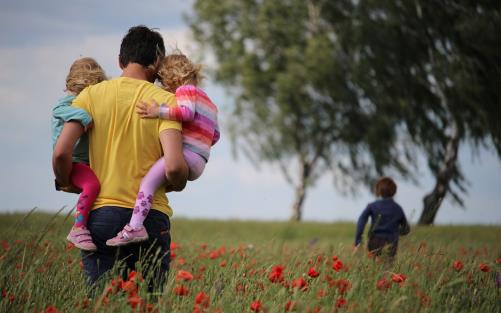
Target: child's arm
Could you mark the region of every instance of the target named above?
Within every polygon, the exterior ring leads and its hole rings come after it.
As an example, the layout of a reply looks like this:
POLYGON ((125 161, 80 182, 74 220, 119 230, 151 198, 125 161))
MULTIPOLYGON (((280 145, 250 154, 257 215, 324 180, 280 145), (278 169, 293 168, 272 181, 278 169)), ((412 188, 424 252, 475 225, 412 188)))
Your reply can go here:
POLYGON ((157 118, 182 122, 188 122, 194 119, 196 107, 196 87, 188 85, 179 87, 176 91, 176 98, 177 106, 171 107, 165 104, 158 105, 153 99, 150 104, 141 101, 136 105, 138 114, 143 118, 157 118))
POLYGON ((360 216, 357 223, 356 233, 355 240, 355 246, 357 246, 361 243, 362 239, 362 235, 366 224, 371 213, 370 206, 367 206, 360 216))
POLYGON ((399 234, 402 235, 407 235, 410 231, 410 226, 405 216, 405 214, 403 214, 403 217, 400 223, 399 230, 399 234))
POLYGON ((68 105, 64 105, 64 103, 60 104, 53 108, 52 113, 53 117, 62 120, 66 123, 71 121, 75 121, 80 123, 84 127, 84 131, 86 131, 91 127, 92 119, 88 113, 84 110, 79 108, 71 107, 71 101, 68 105))

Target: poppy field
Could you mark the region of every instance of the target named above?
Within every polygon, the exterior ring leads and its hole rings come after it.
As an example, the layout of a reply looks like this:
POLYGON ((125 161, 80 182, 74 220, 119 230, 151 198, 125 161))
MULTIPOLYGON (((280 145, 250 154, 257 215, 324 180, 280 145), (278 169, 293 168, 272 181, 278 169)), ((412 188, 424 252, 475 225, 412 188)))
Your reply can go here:
POLYGON ((353 250, 354 223, 304 223, 240 221, 220 221, 172 219, 171 267, 166 285, 161 294, 148 294, 140 268, 123 278, 118 275, 118 271, 111 271, 92 294, 86 285, 82 271, 79 251, 64 240, 71 225, 72 216, 40 213, 0 215, 0 312, 245 312, 501 312, 501 245, 499 241, 501 230, 500 226, 453 226, 413 227, 409 235, 401 238, 397 258, 393 262, 367 254, 365 247, 353 250))

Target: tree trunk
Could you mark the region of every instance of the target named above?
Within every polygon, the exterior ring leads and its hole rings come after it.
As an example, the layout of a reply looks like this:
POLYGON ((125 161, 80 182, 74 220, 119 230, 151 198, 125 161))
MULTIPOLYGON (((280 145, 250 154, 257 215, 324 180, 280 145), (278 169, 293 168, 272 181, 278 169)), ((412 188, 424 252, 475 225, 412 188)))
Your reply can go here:
POLYGON ((442 167, 437 174, 435 186, 432 191, 423 198, 423 210, 418 223, 420 225, 432 225, 443 199, 446 195, 449 189, 449 185, 454 175, 458 153, 460 135, 456 124, 453 122, 452 129, 452 133, 447 144, 444 162, 442 167))
POLYGON ((303 162, 301 172, 300 181, 295 191, 295 200, 292 206, 292 214, 290 220, 298 222, 301 221, 302 215, 302 209, 306 195, 307 183, 308 179, 310 175, 310 166, 303 162))

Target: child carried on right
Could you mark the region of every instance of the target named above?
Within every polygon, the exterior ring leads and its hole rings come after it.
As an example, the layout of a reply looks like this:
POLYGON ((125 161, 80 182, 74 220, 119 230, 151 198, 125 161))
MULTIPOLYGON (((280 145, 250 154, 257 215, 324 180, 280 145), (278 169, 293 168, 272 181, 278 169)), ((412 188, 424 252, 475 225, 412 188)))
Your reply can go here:
MULTIPOLYGON (((203 90, 198 87, 201 79, 201 66, 193 63, 184 55, 179 53, 166 56, 159 66, 158 75, 164 89, 175 94, 177 106, 172 107, 154 102, 148 103, 141 102, 137 104, 137 112, 141 118, 150 119, 158 118, 182 122, 183 146, 183 154, 189 170, 188 180, 192 181, 197 179, 201 176, 208 161, 211 147, 219 140, 220 136, 217 118, 218 109, 203 90)), ((107 246, 121 246, 132 243, 148 240, 148 234, 143 223, 152 206, 153 194, 166 183, 164 159, 162 156, 151 168, 141 182, 130 222, 116 236, 106 241, 107 246)))
POLYGON ((393 259, 397 253, 399 236, 409 234, 410 228, 405 215, 400 205, 393 200, 397 187, 394 181, 389 177, 382 177, 376 182, 375 189, 375 194, 379 199, 369 204, 359 217, 357 225, 355 241, 355 247, 358 247, 361 243, 364 229, 369 217, 371 217, 371 224, 368 236, 368 242, 367 247, 369 252, 376 256, 381 256, 383 253, 393 259))

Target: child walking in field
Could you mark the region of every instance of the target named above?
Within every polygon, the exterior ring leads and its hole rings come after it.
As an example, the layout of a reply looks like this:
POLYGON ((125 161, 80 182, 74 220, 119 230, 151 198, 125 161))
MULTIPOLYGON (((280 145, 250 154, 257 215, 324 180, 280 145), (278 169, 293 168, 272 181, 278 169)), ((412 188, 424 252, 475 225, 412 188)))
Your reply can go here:
MULTIPOLYGON (((92 251, 96 250, 96 246, 92 241, 87 225, 88 216, 94 202, 100 190, 100 183, 89 165, 88 137, 86 132, 79 139, 79 140, 74 148, 71 175, 71 186, 59 186, 56 181, 56 190, 70 191, 75 187, 82 189, 76 207, 76 212, 74 225, 67 236, 67 240, 73 243, 77 248, 88 251, 92 251)), ((106 79, 106 75, 98 63, 93 58, 82 58, 75 61, 72 65, 66 79, 66 89, 67 95, 61 98, 53 109, 52 114, 52 136, 53 148, 55 148, 65 123, 70 122, 80 122, 86 131, 89 128, 92 121, 88 114, 84 110, 77 108, 71 106, 73 99, 84 89, 88 86, 96 84, 106 79)))
MULTIPOLYGON (((165 57, 160 66, 158 73, 163 86, 166 90, 175 94, 177 106, 169 107, 165 104, 158 105, 154 100, 151 104, 140 102, 137 106, 137 111, 141 118, 158 118, 182 122, 183 132, 183 154, 189 169, 189 175, 188 180, 193 181, 200 177, 209 158, 211 147, 218 141, 220 136, 217 119, 218 108, 209 98, 204 91, 197 87, 201 80, 201 66, 193 63, 184 54, 172 54, 165 57)), ((152 167, 142 180, 130 222, 113 238, 105 243, 110 246, 120 246, 135 242, 143 241, 148 239, 148 234, 142 225, 152 205, 153 195, 158 188, 166 182, 165 175, 164 159, 160 158, 152 167)))
POLYGON ((399 235, 405 235, 409 233, 410 228, 402 208, 393 199, 397 189, 395 182, 390 177, 382 177, 376 182, 375 189, 375 194, 379 199, 369 204, 359 217, 357 225, 355 240, 355 247, 359 246, 362 240, 362 235, 369 216, 371 219, 371 224, 368 236, 368 243, 367 248, 373 255, 380 256, 384 250, 392 260, 397 252, 399 235))

